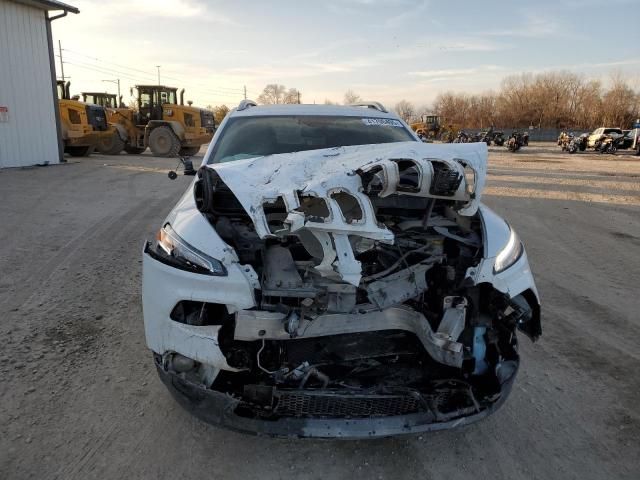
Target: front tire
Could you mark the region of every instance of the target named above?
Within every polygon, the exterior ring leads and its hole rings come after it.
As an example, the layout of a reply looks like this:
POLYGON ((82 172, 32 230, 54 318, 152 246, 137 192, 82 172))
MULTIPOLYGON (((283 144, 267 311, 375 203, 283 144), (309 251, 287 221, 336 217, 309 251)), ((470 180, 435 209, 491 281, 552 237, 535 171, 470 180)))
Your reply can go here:
POLYGON ((97 149, 100 153, 108 155, 118 155, 123 150, 125 146, 125 142, 121 138, 117 131, 114 131, 113 135, 100 141, 101 142, 97 145, 97 149))
POLYGON ((65 152, 70 154, 71 156, 76 157, 87 157, 93 152, 94 148, 93 146, 82 147, 74 146, 70 146, 65 148, 65 152))
POLYGON ((199 152, 200 148, 200 146, 197 146, 193 147, 182 147, 179 152, 180 157, 189 157, 193 156, 199 152))
POLYGON ((125 146, 124 149, 127 154, 138 155, 142 154, 146 149, 147 148, 141 147, 125 146))
POLYGON ((149 136, 149 146, 154 156, 165 157, 177 157, 180 150, 180 141, 171 128, 167 126, 159 126, 152 131, 149 136))

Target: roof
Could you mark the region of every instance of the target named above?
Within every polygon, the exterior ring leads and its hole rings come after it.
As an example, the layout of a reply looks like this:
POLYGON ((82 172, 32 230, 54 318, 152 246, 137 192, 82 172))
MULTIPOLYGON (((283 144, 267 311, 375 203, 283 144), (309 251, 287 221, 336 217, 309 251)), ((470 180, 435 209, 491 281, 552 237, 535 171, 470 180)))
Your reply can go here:
POLYGON ((80 13, 79 9, 73 6, 54 0, 13 0, 14 2, 26 5, 31 7, 49 11, 50 10, 62 10, 76 14, 80 13))
POLYGON ((252 106, 240 111, 233 110, 231 115, 235 117, 240 116, 259 116, 282 115, 303 115, 336 116, 349 116, 379 118, 389 118, 398 119, 397 115, 392 112, 382 112, 374 108, 334 105, 296 104, 280 104, 276 105, 264 105, 252 106))
POLYGON ((178 88, 177 87, 173 87, 155 84, 142 84, 134 86, 137 88, 160 89, 173 90, 177 90, 178 88))

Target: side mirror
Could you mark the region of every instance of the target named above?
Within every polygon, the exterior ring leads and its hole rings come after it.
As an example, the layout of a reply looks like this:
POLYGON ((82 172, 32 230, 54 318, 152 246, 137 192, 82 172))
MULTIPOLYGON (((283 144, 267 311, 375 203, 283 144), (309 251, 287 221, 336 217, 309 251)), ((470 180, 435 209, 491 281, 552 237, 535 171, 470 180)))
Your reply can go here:
POLYGON ((168 172, 168 178, 174 181, 177 177, 177 171, 181 165, 183 169, 183 175, 188 176, 195 176, 197 172, 194 168, 191 160, 185 157, 180 157, 180 163, 176 166, 176 170, 172 170, 168 172))
POLYGON ((193 166, 192 161, 189 159, 181 159, 182 162, 184 167, 184 175, 193 176, 195 176, 197 172, 196 171, 193 166))

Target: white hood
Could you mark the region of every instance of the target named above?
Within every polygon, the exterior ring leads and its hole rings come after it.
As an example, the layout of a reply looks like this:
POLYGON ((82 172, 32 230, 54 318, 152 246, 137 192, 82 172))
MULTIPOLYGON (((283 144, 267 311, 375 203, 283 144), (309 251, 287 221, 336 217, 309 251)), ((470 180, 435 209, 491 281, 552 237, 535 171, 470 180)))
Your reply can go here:
POLYGON ((284 225, 290 234, 305 229, 316 237, 323 249, 323 261, 315 268, 325 276, 338 276, 357 287, 361 276, 360 262, 355 260, 349 237, 357 236, 393 244, 394 234, 376 221, 374 210, 368 195, 388 196, 393 194, 454 200, 460 203, 459 214, 469 216, 476 213, 485 183, 487 168, 487 148, 485 143, 436 145, 415 142, 345 147, 274 155, 207 166, 215 171, 234 194, 254 223, 258 235, 262 238, 278 235, 271 231, 264 210, 265 203, 273 203, 279 198, 283 200, 287 215, 284 225), (300 196, 318 197, 324 200, 329 214, 323 218, 306 216, 301 210, 300 196), (398 161, 411 161, 419 173, 418 188, 402 189, 398 161), (434 194, 434 185, 438 179, 438 168, 433 167, 445 167, 448 174, 459 180, 454 190, 442 195, 434 194), (337 192, 352 203, 357 200, 359 208, 357 218, 347 222, 336 196, 337 192), (377 193, 364 194, 363 179, 367 172, 376 172, 382 186, 377 193), (473 170, 475 179, 469 180, 465 174, 464 164, 473 170))

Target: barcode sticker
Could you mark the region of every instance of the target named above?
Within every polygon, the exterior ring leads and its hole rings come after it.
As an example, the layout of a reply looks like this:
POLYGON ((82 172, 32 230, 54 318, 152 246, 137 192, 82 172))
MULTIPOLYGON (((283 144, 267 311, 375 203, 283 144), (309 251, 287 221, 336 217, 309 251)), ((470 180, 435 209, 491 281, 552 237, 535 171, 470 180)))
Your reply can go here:
POLYGON ((403 126, 401 122, 397 120, 393 119, 379 118, 363 118, 362 120, 365 125, 370 126, 381 126, 394 127, 398 127, 402 128, 403 126))

